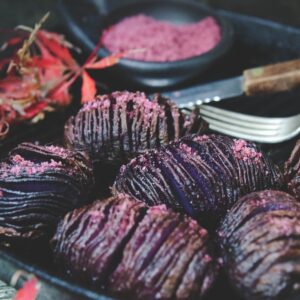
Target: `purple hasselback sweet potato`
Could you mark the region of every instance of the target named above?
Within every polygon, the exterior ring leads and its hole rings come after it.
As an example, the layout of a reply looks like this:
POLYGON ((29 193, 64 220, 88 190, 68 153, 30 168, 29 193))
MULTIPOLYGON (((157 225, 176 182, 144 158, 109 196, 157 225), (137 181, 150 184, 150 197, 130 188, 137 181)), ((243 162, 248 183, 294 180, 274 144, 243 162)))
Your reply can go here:
POLYGON ((289 192, 299 200, 300 200, 300 140, 298 140, 294 149, 291 154, 291 155, 288 160, 285 164, 284 176, 288 187, 289 192))
POLYGON ((163 206, 156 206, 148 209, 142 202, 135 200, 124 194, 118 194, 117 196, 96 202, 89 206, 69 212, 60 223, 52 242, 55 261, 61 267, 70 275, 76 279, 98 288, 104 287, 110 292, 116 295, 125 296, 131 299, 190 299, 194 297, 198 299, 209 289, 215 279, 218 269, 208 238, 208 233, 193 220, 168 210, 163 206))
POLYGON ((59 147, 53 146, 39 146, 24 142, 11 151, 7 159, 0 163, 0 241, 11 239, 37 239, 51 235, 59 220, 65 213, 85 203, 82 199, 87 199, 87 193, 93 183, 93 176, 91 163, 84 154, 79 153, 59 147))
POLYGON ((148 211, 147 214, 141 222, 125 248, 122 260, 110 279, 110 289, 115 292, 125 295, 129 295, 139 299, 199 299, 207 290, 212 284, 216 276, 216 264, 211 255, 211 250, 208 241, 208 236, 207 231, 199 226, 196 221, 167 210, 165 205, 151 207, 148 211))
POLYGON ((206 123, 200 118, 196 111, 188 116, 184 115, 172 102, 164 98, 157 96, 151 101, 141 92, 132 93, 127 91, 121 92, 113 92, 112 94, 99 96, 93 101, 86 103, 76 116, 70 118, 65 127, 65 142, 68 147, 87 151, 94 162, 108 163, 114 165, 127 162, 131 158, 151 148, 155 148, 165 144, 184 135, 192 133, 200 133, 207 129, 206 123))
POLYGON ((291 196, 283 192, 269 191, 256 192, 245 196, 238 201, 227 215, 223 221, 218 232, 219 240, 224 260, 224 268, 228 273, 232 283, 237 289, 246 299, 261 300, 283 300, 299 299, 300 295, 300 204, 291 196))
POLYGON ((92 205, 77 209, 72 212, 68 213, 60 223, 52 243, 54 247, 55 262, 74 278, 79 279, 90 284, 101 286, 119 262, 124 246, 146 211, 146 207, 143 203, 129 199, 126 195, 120 195, 117 197, 111 198, 93 203, 92 205))
POLYGON ((122 166, 114 185, 113 191, 126 193, 136 198, 144 201, 149 205, 165 204, 169 207, 185 212, 192 217, 211 224, 219 221, 241 195, 254 191, 270 188, 280 188, 282 184, 282 177, 278 170, 267 157, 262 154, 254 143, 233 139, 229 137, 218 135, 203 135, 190 138, 184 138, 180 141, 172 143, 158 150, 152 150, 132 160, 129 164, 122 166))

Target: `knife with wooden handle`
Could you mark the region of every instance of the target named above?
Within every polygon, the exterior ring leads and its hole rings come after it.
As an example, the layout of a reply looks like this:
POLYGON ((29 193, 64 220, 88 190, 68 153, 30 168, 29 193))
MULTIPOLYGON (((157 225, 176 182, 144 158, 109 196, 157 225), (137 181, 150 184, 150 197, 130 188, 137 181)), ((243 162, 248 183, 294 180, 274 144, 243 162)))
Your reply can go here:
POLYGON ((218 101, 239 96, 244 94, 250 96, 250 95, 274 93, 290 90, 297 87, 300 87, 300 59, 249 69, 244 71, 242 76, 232 78, 191 87, 185 89, 168 92, 162 94, 170 98, 180 107, 190 107, 214 101, 218 101))

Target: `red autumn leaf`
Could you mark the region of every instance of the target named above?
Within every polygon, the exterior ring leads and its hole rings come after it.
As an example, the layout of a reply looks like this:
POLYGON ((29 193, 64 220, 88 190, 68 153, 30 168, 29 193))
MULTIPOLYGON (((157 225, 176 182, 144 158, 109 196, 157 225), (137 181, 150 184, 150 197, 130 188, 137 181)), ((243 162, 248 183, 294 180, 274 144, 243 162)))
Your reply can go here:
POLYGON ((26 282, 23 287, 19 290, 15 296, 14 300, 35 300, 37 297, 39 289, 40 288, 39 285, 37 278, 34 277, 26 282))
POLYGON ((42 55, 38 56, 33 56, 28 64, 28 67, 38 67, 42 70, 44 71, 43 77, 44 75, 45 77, 45 73, 48 74, 53 78, 57 78, 60 74, 64 72, 64 71, 67 67, 60 58, 53 55, 44 45, 44 44, 39 41, 36 41, 36 45, 37 45, 42 55), (57 73, 53 74, 53 69, 56 73, 59 69, 61 73, 57 74, 57 73), (34 64, 36 59, 38 62, 39 60, 38 65, 34 64))
POLYGON ((6 41, 2 44, 0 44, 0 54, 1 52, 0 68, 1 70, 4 66, 8 66, 8 65, 11 61, 12 57, 14 56, 17 51, 17 46, 21 45, 25 38, 25 36, 18 32, 11 30, 6 30, 0 29, 0 33, 1 37, 2 35, 5 37, 2 39, 6 41), (6 35, 8 39, 5 39, 6 35))
POLYGON ((30 119, 32 118, 42 111, 48 105, 47 102, 39 102, 35 104, 34 104, 29 107, 25 109, 25 116, 24 114, 23 119, 30 119))
POLYGON ((43 86, 50 86, 49 83, 55 81, 63 80, 65 74, 68 69, 57 59, 55 58, 51 58, 36 57, 32 58, 29 66, 33 65, 32 66, 33 68, 38 71, 39 75, 39 81, 42 87, 43 86))
POLYGON ((1 50, 5 49, 9 47, 14 47, 24 42, 24 38, 25 40, 28 36, 28 32, 18 30, 14 29, 0 29, 0 35, 4 38, 0 40, 2 41, 6 40, 5 41, 1 46, 0 44, 1 50))
POLYGON ((9 101, 12 99, 16 100, 21 99, 28 98, 32 93, 33 95, 33 91, 36 87, 32 74, 25 76, 21 79, 19 77, 15 76, 8 76, 2 80, 0 80, 0 98, 3 99, 8 99, 9 101), (9 94, 9 99, 8 97, 9 94))
POLYGON ((62 81, 58 84, 51 90, 48 92, 48 96, 49 100, 55 104, 55 103, 58 105, 65 106, 69 104, 71 99, 71 96, 69 92, 69 89, 74 82, 77 78, 77 75, 75 75, 68 79, 67 80, 67 76, 64 76, 62 81))
POLYGON ((120 53, 118 54, 114 54, 104 58, 98 61, 92 63, 88 63, 84 65, 84 68, 89 69, 100 69, 109 67, 115 65, 120 59, 121 58, 125 56, 125 53, 120 53))
MULTIPOLYGON (((98 43, 95 48, 89 56, 84 65, 80 66, 73 57, 70 51, 72 45, 67 42, 62 35, 55 33, 40 30, 40 27, 47 17, 47 14, 30 32, 22 29, 5 32, 0 29, 0 33, 6 42, 0 50, 2 56, 0 60, 0 69, 9 68, 9 73, 3 73, 3 77, 0 80, 0 98, 2 103, 0 106, 0 121, 4 124, 10 125, 19 123, 25 120, 29 120, 38 116, 40 112, 52 111, 60 107, 64 107, 70 103, 72 96, 69 89, 78 77, 82 77, 82 102, 90 100, 94 98, 97 92, 95 80, 87 73, 86 69, 100 69, 112 66, 118 62, 120 58, 124 57, 125 53, 116 54, 96 61, 98 51, 101 45, 101 39, 98 43)), ((6 136, 8 128, 1 125, 0 131, 5 134, 0 137, 6 136)))
POLYGON ((94 79, 90 77, 88 73, 85 71, 83 71, 82 75, 82 79, 81 98, 81 102, 84 103, 93 99, 95 96, 97 92, 96 84, 95 83, 94 79))
POLYGON ((20 43, 24 40, 24 38, 18 37, 14 37, 12 38, 5 43, 9 46, 14 46, 20 43))
POLYGON ((69 50, 65 45, 64 41, 64 37, 61 35, 40 30, 37 34, 38 39, 42 42, 45 47, 54 55, 70 67, 74 66, 78 66, 76 62, 73 58, 69 50))
POLYGON ((40 42, 42 41, 36 40, 35 42, 38 47, 39 51, 41 52, 40 55, 41 56, 33 56, 36 57, 42 57, 43 59, 52 60, 54 59, 53 55, 50 52, 47 48, 47 47, 44 46, 44 43, 40 42))
POLYGON ((39 57, 32 57, 31 61, 28 64, 29 67, 49 68, 53 68, 55 69, 59 68, 62 69, 62 66, 60 65, 55 65, 59 61, 53 58, 47 57, 49 58, 39 57))

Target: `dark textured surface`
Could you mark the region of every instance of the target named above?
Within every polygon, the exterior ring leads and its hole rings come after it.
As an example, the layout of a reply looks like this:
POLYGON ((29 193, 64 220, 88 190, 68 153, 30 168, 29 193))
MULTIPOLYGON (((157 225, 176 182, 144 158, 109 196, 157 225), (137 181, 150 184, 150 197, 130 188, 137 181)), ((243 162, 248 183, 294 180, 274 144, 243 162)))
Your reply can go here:
MULTIPOLYGON (((209 4, 218 8, 222 8, 247 14, 260 16, 260 17, 272 19, 277 21, 300 26, 299 16, 300 4, 298 0, 242 0, 244 1, 236 0, 203 0, 199 2, 209 4)), ((51 11, 51 21, 48 25, 56 25, 61 23, 60 17, 58 15, 55 10, 56 0, 45 0, 37 2, 36 0, 1 0, 0 5, 1 16, 0 23, 0 27, 13 27, 20 24, 31 25, 47 11, 51 11)), ((118 0, 108 0, 111 1, 120 1, 118 0)))
POLYGON ((217 223, 221 218, 240 196, 250 192, 267 188, 280 188, 282 184, 282 177, 279 171, 266 156, 260 152, 255 144, 219 135, 204 135, 191 138, 183 138, 180 142, 176 142, 158 150, 150 151, 134 159, 128 164, 122 167, 114 185, 113 191, 127 193, 138 199, 144 201, 149 205, 165 204, 170 207, 183 211, 194 218, 209 225, 217 223))
POLYGON ((291 196, 285 193, 276 191, 264 191, 247 195, 239 200, 225 218, 218 232, 219 239, 224 259, 224 268, 231 279, 232 286, 233 284, 241 295, 248 299, 257 300, 280 300, 299 299, 300 291, 300 265, 299 261, 300 249, 300 204, 291 196))
POLYGON ((97 202, 90 206, 71 212, 62 220, 52 241, 55 259, 59 266, 75 279, 101 290, 106 288, 111 293, 135 299, 191 299, 191 297, 202 297, 213 284, 218 270, 217 263, 211 248, 207 231, 201 227, 193 220, 168 210, 163 206, 157 206, 146 209, 145 205, 124 195, 120 194, 118 196, 97 202))
POLYGON ((209 4, 214 7, 221 8, 234 11, 245 14, 252 15, 292 25, 300 27, 299 14, 300 8, 300 4, 298 0, 241 0, 204 0, 202 1, 209 4))

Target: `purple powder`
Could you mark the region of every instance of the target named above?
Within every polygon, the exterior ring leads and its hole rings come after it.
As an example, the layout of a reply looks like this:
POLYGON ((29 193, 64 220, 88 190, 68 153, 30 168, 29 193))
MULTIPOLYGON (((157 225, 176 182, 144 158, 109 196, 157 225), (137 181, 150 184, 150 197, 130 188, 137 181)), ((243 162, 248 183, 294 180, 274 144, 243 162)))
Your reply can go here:
POLYGON ((125 51, 130 51, 125 57, 136 60, 159 62, 164 62, 181 60, 201 55, 211 50, 220 42, 221 36, 221 31, 219 26, 213 17, 208 17, 196 23, 176 25, 165 21, 160 21, 148 16, 142 14, 138 14, 124 19, 113 26, 105 30, 102 36, 102 40, 103 44, 110 52, 117 53, 125 51))
POLYGON ((254 149, 249 147, 246 141, 241 139, 237 139, 239 140, 234 140, 233 150, 234 152, 234 156, 238 159, 246 161, 250 161, 252 160, 257 162, 261 159, 262 155, 262 153, 257 151, 254 149))
POLYGON ((16 155, 12 157, 13 162, 16 163, 9 171, 11 175, 19 176, 21 172, 22 173, 25 172, 29 175, 40 173, 42 173, 50 169, 57 168, 62 166, 62 164, 59 160, 59 162, 53 160, 52 158, 50 162, 35 163, 29 160, 25 160, 22 156, 18 155, 16 155))

